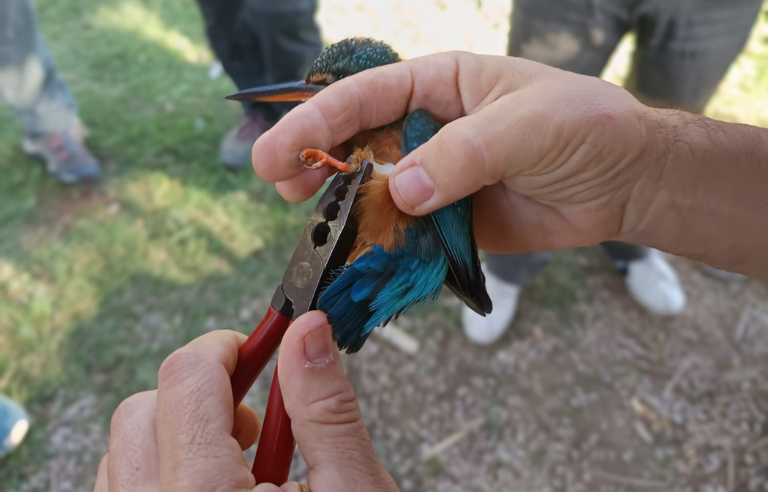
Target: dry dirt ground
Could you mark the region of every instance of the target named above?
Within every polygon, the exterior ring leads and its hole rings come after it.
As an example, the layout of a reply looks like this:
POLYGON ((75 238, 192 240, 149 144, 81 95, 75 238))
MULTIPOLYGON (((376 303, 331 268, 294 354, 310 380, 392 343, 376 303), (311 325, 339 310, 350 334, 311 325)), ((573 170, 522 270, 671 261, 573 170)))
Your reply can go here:
POLYGON ((363 356, 347 359, 349 373, 363 400, 364 415, 383 459, 404 490, 606 490, 765 490, 768 485, 768 431, 765 425, 768 397, 766 352, 768 348, 768 305, 765 286, 756 282, 724 283, 704 276, 695 264, 676 260, 690 298, 690 308, 679 318, 664 321, 640 311, 626 295, 620 279, 600 269, 601 259, 591 252, 577 255, 580 273, 587 274, 580 299, 564 313, 524 303, 520 321, 503 341, 491 349, 471 348, 459 334, 429 327, 429 322, 411 328, 423 332, 422 351, 412 358, 376 340, 363 356))

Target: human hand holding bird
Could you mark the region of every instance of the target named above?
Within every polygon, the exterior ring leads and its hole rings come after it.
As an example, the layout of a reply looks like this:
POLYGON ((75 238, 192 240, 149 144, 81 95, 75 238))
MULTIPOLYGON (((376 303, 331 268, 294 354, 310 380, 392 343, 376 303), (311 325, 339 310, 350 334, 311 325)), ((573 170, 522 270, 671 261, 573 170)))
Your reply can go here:
MULTIPOLYGON (((492 308, 485 286, 473 232, 472 197, 465 197, 423 217, 413 217, 398 209, 389 192, 389 175, 374 171, 372 179, 359 188, 361 197, 354 210, 359 222, 357 244, 346 266, 342 268, 318 300, 318 308, 327 313, 340 348, 353 352, 360 350, 372 330, 405 312, 411 307, 438 297, 444 283, 466 304, 481 315, 489 313, 492 308)), ((357 172, 363 160, 381 164, 397 162, 438 133, 442 126, 425 110, 416 110, 406 117, 381 127, 359 132, 342 144, 349 157, 344 163, 321 149, 303 149, 296 158, 297 164, 324 177, 323 169, 329 167, 340 172, 357 172)), ((244 90, 229 98, 239 100, 276 101, 306 100, 337 81, 368 69, 399 62, 399 56, 386 44, 366 38, 351 38, 329 46, 312 65, 305 81, 244 90)))
POLYGON ((624 89, 598 79, 570 73, 519 58, 446 52, 374 68, 338 81, 292 111, 253 145, 253 165, 260 178, 276 183, 277 191, 289 202, 308 200, 325 183, 326 172, 307 172, 295 165, 297 155, 306 148, 333 149, 364 130, 385 126, 420 108, 445 125, 433 138, 399 161, 389 180, 390 193, 397 207, 411 215, 424 215, 473 193, 474 230, 479 247, 490 252, 522 253, 591 245, 623 236, 622 224, 629 209, 631 190, 653 162, 663 163, 668 149, 654 142, 663 112, 643 106, 624 89))

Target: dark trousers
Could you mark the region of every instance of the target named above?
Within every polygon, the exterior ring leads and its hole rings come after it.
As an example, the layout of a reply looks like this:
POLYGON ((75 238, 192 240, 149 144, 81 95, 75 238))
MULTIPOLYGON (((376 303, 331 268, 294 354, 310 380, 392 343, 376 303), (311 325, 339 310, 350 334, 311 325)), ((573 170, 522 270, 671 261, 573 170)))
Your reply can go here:
MULTIPOLYGON (((304 79, 307 69, 322 50, 322 40, 314 17, 318 0, 197 0, 204 18, 208 37, 212 48, 224 69, 239 89, 257 86, 304 79)), ((268 120, 277 120, 293 106, 285 103, 243 103, 246 113, 262 112, 268 120)))
MULTIPOLYGON (((674 107, 701 114, 731 64, 743 47, 762 4, 761 0, 515 0, 507 54, 537 61, 566 70, 586 75, 599 76, 623 35, 630 30, 635 30, 638 41, 625 87, 642 101, 655 107, 674 107)), ((551 260, 549 252, 515 255, 487 255, 488 270, 506 281, 524 285, 551 260)), ((601 245, 608 257, 621 269, 627 262, 642 258, 647 252, 647 248, 608 241, 601 245)))

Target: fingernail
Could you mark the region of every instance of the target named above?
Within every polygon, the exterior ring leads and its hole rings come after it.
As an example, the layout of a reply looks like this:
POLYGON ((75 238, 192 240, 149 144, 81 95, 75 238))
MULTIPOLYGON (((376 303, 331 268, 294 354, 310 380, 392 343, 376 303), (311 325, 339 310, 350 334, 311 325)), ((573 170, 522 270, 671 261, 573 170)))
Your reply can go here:
POLYGON ((332 337, 330 326, 326 325, 307 334, 304 339, 304 349, 306 361, 306 366, 311 367, 319 367, 327 365, 335 359, 335 344, 332 337))
POLYGON ((414 208, 424 203, 434 195, 435 191, 434 185, 430 178, 420 166, 415 165, 394 176, 395 185, 403 200, 409 205, 414 208))

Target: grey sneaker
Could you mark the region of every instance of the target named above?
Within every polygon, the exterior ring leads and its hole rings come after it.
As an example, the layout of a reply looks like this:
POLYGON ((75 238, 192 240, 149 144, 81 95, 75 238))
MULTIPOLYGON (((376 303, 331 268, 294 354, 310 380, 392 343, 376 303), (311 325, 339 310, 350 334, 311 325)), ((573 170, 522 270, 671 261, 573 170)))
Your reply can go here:
POLYGON ((84 181, 100 179, 100 172, 99 163, 90 153, 83 143, 81 135, 82 131, 78 126, 67 131, 37 135, 29 135, 24 138, 22 146, 25 153, 43 160, 50 175, 59 181, 66 184, 73 184, 84 181))
POLYGON ((0 395, 0 458, 11 452, 19 446, 26 435, 30 425, 29 418, 22 406, 6 397, 0 395))
POLYGON ((246 167, 251 165, 251 154, 253 145, 259 136, 260 136, 277 122, 267 120, 262 114, 258 113, 245 115, 237 126, 230 131, 225 137, 221 144, 219 153, 220 159, 224 166, 231 169, 246 167))

